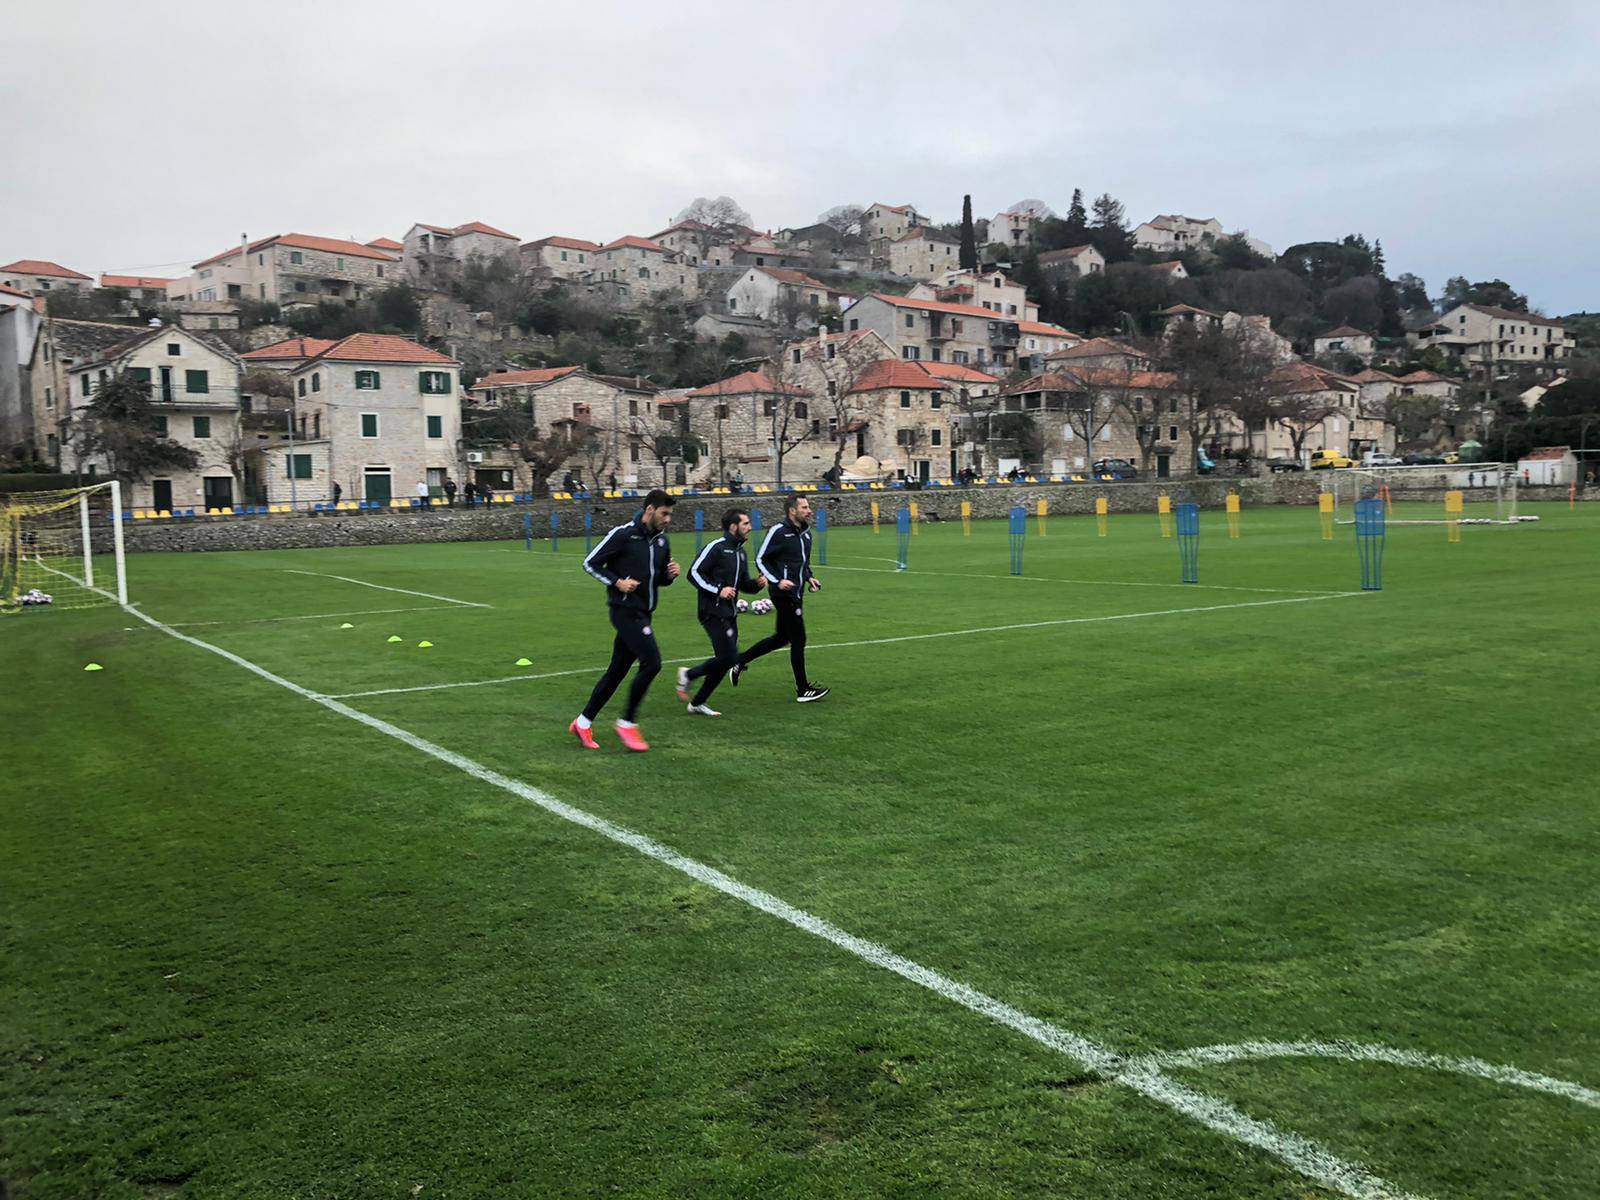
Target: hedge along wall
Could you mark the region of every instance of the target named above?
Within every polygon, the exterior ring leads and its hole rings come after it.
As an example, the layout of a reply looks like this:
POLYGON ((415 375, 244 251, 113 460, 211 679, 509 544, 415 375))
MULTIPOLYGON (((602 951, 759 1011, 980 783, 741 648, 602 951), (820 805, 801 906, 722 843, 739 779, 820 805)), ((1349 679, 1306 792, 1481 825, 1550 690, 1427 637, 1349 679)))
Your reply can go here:
MULTIPOLYGON (((125 523, 125 546, 131 552, 257 550, 522 539, 525 516, 531 515, 534 537, 547 540, 555 514, 560 537, 582 539, 586 512, 596 536, 637 514, 639 501, 540 501, 475 509, 385 510, 337 515, 210 518, 182 521, 142 521, 125 523)), ((1321 488, 1320 474, 1301 473, 1257 479, 1206 479, 1172 484, 1142 483, 974 487, 811 494, 813 505, 826 506, 830 526, 870 523, 870 503, 878 501, 882 520, 891 521, 901 504, 917 503, 920 515, 959 521, 962 501, 970 501, 975 519, 998 519, 1019 503, 1033 513, 1040 498, 1046 500, 1051 514, 1092 514, 1096 498, 1105 497, 1113 513, 1155 512, 1158 495, 1197 502, 1203 509, 1222 511, 1227 493, 1238 491, 1243 506, 1314 505, 1321 488)), ((734 506, 759 510, 766 525, 782 518, 782 499, 777 495, 680 497, 675 507, 674 533, 692 535, 695 511, 703 511, 706 531, 716 532, 721 513, 734 506)), ((1522 488, 1523 499, 1566 500, 1567 488, 1522 488)), ((1403 499, 1437 499, 1442 509, 1443 489, 1406 489, 1403 499)), ((110 527, 96 529, 96 549, 110 548, 110 527)))

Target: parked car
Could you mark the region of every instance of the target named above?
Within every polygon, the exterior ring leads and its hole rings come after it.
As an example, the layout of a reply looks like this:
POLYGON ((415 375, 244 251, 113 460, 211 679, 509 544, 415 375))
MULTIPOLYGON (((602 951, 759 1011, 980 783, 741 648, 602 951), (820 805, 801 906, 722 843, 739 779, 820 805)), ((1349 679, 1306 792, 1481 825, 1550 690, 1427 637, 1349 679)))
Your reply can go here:
POLYGON ((1401 457, 1402 464, 1410 466, 1419 465, 1443 465, 1448 461, 1444 456, 1426 453, 1412 453, 1401 457))
POLYGON ((1446 464, 1451 465, 1459 464, 1462 460, 1459 452, 1452 451, 1444 455, 1441 461, 1446 464))
POLYGON ((1197 473, 1203 475, 1213 474, 1217 469, 1217 464, 1208 455, 1204 449, 1197 448, 1195 452, 1197 473))
POLYGON ((1105 458, 1095 461, 1092 465, 1091 474, 1097 478, 1108 478, 1115 481, 1137 480, 1138 476, 1138 469, 1129 460, 1118 458, 1105 458))
POLYGON ((1297 458, 1286 456, 1268 458, 1267 463, 1269 471, 1273 473, 1288 472, 1296 472, 1304 470, 1304 465, 1297 458))
POLYGON ((1353 468, 1357 465, 1354 460, 1338 451, 1327 449, 1319 449, 1313 453, 1310 463, 1310 469, 1314 470, 1325 469, 1346 469, 1353 468))
POLYGON ((1390 467, 1404 465, 1401 458, 1385 452, 1369 451, 1362 454, 1361 465, 1368 468, 1383 467, 1390 467))

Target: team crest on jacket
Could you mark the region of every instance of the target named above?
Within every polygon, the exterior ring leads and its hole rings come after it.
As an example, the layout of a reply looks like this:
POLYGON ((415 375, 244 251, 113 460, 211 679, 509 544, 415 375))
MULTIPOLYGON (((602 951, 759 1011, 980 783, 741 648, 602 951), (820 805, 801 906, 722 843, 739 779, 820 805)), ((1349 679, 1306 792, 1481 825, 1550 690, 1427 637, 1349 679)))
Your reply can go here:
POLYGON ((667 542, 666 537, 662 536, 657 539, 657 545, 663 547, 667 546, 667 542))

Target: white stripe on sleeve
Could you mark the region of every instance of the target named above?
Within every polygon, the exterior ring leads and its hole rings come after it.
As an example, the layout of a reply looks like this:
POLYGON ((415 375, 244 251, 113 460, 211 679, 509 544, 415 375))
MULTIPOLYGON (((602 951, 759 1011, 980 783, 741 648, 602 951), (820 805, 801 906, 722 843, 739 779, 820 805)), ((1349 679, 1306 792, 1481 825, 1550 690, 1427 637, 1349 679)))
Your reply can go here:
POLYGON ((585 571, 602 582, 609 585, 614 581, 604 574, 594 565, 594 561, 609 544, 619 533, 628 529, 633 525, 631 521, 613 528, 591 552, 585 558, 582 565, 585 571))
POLYGON ((690 573, 691 581, 699 588, 715 596, 720 594, 720 588, 705 579, 700 573, 700 568, 714 549, 721 546, 723 539, 720 538, 706 545, 691 565, 690 573))

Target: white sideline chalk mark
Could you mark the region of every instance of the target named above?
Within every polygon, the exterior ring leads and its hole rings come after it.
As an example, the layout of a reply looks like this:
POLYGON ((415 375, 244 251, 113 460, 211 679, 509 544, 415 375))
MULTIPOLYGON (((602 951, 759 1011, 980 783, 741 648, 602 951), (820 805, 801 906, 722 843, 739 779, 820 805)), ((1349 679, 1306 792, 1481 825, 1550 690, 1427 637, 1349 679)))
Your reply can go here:
POLYGON ((264 618, 236 619, 171 623, 173 628, 190 628, 208 626, 232 625, 326 619, 356 615, 375 615, 430 611, 447 611, 460 607, 450 603, 449 605, 420 606, 371 610, 361 610, 264 618))
POLYGON ((131 607, 134 616, 172 637, 215 654, 264 679, 397 740, 476 779, 528 801, 558 817, 592 831, 827 942, 869 964, 886 970, 1078 1062, 1083 1068, 1129 1088, 1217 1132, 1265 1152, 1302 1175, 1357 1200, 1423 1200, 1397 1188, 1359 1164, 1340 1158, 1315 1142, 1244 1114, 1226 1101, 1170 1079, 1156 1067, 1142 1063, 1135 1065, 1103 1044, 1044 1021, 781 900, 641 834, 563 802, 530 785, 504 775, 390 723, 313 692, 231 652, 181 632, 131 607))
POLYGON ((284 569, 286 572, 308 576, 330 578, 349 583, 370 588, 442 601, 452 605, 479 608, 492 608, 492 605, 462 600, 450 597, 374 583, 340 575, 294 569, 284 569))
MULTIPOLYGON (((1366 595, 1360 591, 1339 593, 1320 593, 1289 598, 1084 617, 1051 619, 1033 622, 942 631, 845 642, 808 644, 807 651, 860 647, 1068 625, 1127 620, 1309 602, 1366 595)), ((606 666, 599 665, 538 675, 503 676, 486 679, 332 694, 327 698, 346 699, 427 691, 487 686, 528 680, 602 672, 606 666)), ((663 666, 701 662, 702 656, 663 660, 663 666)))
MULTIPOLYGON (((1181 588, 1189 590, 1223 590, 1255 593, 1321 596, 1363 594, 1326 590, 1270 588, 1229 585, 1208 585, 1139 581, 1076 579, 1019 575, 1008 575, 935 571, 907 571, 829 564, 824 569, 903 575, 907 577, 926 576, 1008 580, 1014 579, 1057 584, 1160 588, 1181 588)), ((887 559, 872 559, 869 561, 896 561, 887 559)))
POLYGON ((1129 1070, 1148 1066, 1157 1070, 1193 1068, 1275 1058, 1320 1058, 1351 1062, 1370 1062, 1466 1075, 1564 1098, 1600 1110, 1600 1092, 1575 1083, 1472 1057, 1443 1056, 1379 1045, 1339 1041, 1309 1042, 1252 1042, 1208 1046, 1179 1051, 1156 1052, 1133 1059, 1128 1064, 1129 1070))

